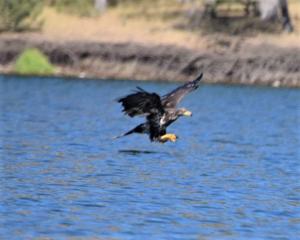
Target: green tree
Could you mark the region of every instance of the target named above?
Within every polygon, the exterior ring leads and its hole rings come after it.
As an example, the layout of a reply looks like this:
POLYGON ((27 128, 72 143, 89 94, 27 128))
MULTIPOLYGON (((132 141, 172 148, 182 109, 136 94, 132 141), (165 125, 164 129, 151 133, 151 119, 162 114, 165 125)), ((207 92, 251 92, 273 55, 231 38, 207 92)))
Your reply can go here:
POLYGON ((41 12, 43 5, 43 0, 0 0, 0 31, 19 31, 29 29, 35 27, 40 26, 41 22, 38 22, 37 19, 38 16, 41 12))

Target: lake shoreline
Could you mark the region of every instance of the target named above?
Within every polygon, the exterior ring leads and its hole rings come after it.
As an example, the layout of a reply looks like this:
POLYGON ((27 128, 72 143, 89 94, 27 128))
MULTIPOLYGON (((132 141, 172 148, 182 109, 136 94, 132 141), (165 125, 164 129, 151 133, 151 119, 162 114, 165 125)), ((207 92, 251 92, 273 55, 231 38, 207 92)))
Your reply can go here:
POLYGON ((1 36, 0 41, 0 74, 14 74, 13 65, 19 54, 25 49, 31 47, 37 47, 48 56, 50 61, 58 68, 54 76, 88 78, 145 80, 172 81, 185 81, 194 77, 201 71, 205 74, 204 82, 211 83, 216 83, 271 86, 278 87, 300 87, 300 48, 280 48, 276 46, 263 44, 259 45, 250 45, 242 51, 240 46, 241 42, 227 44, 216 49, 192 49, 180 47, 173 45, 145 45, 137 43, 118 43, 96 42, 78 41, 58 42, 46 40, 1 36))

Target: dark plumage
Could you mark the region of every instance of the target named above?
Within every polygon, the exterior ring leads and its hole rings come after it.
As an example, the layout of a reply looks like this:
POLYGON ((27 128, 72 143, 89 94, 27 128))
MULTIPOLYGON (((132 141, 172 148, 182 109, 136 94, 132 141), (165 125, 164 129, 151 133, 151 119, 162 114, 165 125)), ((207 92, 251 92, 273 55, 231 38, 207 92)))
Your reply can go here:
POLYGON ((131 117, 142 115, 146 116, 146 122, 139 125, 122 135, 116 138, 135 133, 148 134, 151 141, 165 142, 168 141, 176 141, 177 137, 175 134, 167 134, 166 129, 170 124, 177 120, 178 117, 183 116, 191 116, 191 112, 183 108, 176 109, 176 105, 180 102, 185 95, 199 87, 200 80, 202 79, 203 74, 201 73, 195 80, 188 82, 177 88, 171 92, 161 97, 155 93, 150 93, 139 87, 137 87, 137 90, 133 93, 119 99, 118 98, 118 102, 122 104, 123 108, 123 112, 131 117))

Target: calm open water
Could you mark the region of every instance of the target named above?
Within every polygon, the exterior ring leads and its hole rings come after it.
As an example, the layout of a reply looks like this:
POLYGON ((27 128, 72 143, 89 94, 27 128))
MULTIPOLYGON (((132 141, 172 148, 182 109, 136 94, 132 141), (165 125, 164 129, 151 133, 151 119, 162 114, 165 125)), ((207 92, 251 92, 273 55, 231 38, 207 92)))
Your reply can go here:
POLYGON ((150 142, 146 136, 137 135, 115 140, 110 138, 130 129, 143 119, 129 119, 121 114, 121 107, 113 100, 127 93, 137 85, 149 90, 165 93, 174 88, 179 84, 124 81, 78 80, 0 77, 0 141, 0 185, 1 189, 0 204, 0 239, 94 239, 300 239, 300 222, 299 113, 300 91, 296 89, 285 89, 208 85, 204 85, 186 98, 181 105, 193 111, 193 118, 181 118, 169 128, 169 132, 178 134, 180 138, 176 143, 159 144, 150 142))

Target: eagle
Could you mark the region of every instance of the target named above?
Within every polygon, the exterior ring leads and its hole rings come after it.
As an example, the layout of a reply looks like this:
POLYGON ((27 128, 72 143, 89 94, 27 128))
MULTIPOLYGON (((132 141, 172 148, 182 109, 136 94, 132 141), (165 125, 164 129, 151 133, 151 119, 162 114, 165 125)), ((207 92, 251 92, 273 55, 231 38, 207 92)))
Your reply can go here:
POLYGON ((192 112, 184 108, 176 108, 177 105, 183 98, 187 94, 198 88, 200 81, 203 77, 203 73, 201 73, 192 81, 190 81, 178 87, 169 93, 161 97, 156 93, 150 93, 139 87, 138 86, 135 92, 126 96, 122 97, 116 100, 122 105, 124 114, 130 117, 141 116, 146 116, 146 121, 127 132, 114 138, 126 136, 135 133, 144 134, 148 134, 151 141, 163 143, 170 141, 171 142, 175 142, 178 138, 175 134, 169 133, 166 130, 168 126, 182 116, 192 116, 192 112))

